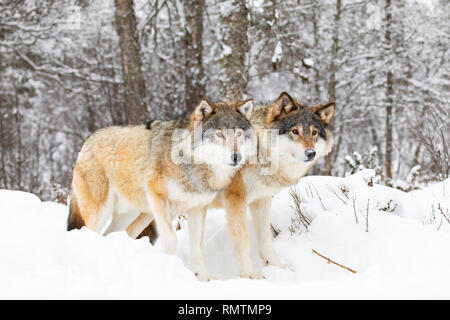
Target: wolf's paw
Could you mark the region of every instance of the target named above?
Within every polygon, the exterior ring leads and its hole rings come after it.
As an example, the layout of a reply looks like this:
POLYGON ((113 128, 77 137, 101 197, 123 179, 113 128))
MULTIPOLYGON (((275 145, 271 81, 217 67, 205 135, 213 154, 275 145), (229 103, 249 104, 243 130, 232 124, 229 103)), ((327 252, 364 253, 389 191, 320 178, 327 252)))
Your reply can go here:
POLYGON ((265 279, 265 277, 259 272, 255 271, 251 271, 249 272, 245 272, 240 274, 241 279, 242 278, 257 279, 265 279))
POLYGON ((273 266, 278 267, 284 270, 291 270, 289 271, 295 272, 295 269, 287 265, 279 263, 277 260, 273 261, 274 260, 264 260, 265 266, 269 266, 269 265, 273 266))
POLYGON ((287 265, 283 264, 279 264, 277 265, 273 265, 276 266, 284 270, 290 270, 291 272, 295 272, 295 269, 287 265))
POLYGON ((217 280, 216 278, 212 277, 206 272, 195 272, 195 276, 196 276, 198 280, 202 281, 206 281, 217 280))

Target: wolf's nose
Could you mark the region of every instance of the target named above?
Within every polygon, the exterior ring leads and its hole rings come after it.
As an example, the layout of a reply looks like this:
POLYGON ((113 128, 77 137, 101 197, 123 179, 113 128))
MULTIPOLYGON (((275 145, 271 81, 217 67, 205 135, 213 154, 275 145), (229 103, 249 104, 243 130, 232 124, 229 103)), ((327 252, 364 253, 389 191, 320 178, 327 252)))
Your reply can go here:
POLYGON ((305 152, 305 154, 308 160, 313 160, 316 154, 316 151, 312 149, 307 149, 305 152))
POLYGON ((235 165, 239 164, 242 158, 241 154, 239 153, 233 153, 232 158, 233 164, 235 165))

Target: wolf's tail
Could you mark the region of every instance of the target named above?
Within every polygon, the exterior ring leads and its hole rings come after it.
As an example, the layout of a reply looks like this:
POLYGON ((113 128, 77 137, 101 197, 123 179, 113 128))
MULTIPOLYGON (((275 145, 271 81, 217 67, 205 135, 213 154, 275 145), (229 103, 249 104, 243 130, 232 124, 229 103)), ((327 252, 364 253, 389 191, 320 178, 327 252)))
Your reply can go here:
POLYGON ((151 244, 154 244, 156 241, 158 237, 155 220, 153 219, 151 223, 138 235, 137 239, 139 239, 145 236, 148 236, 151 244))
POLYGON ((81 216, 79 208, 75 195, 72 192, 72 196, 70 201, 70 205, 69 214, 67 222, 67 230, 69 231, 75 229, 81 229, 85 224, 83 217, 81 216))

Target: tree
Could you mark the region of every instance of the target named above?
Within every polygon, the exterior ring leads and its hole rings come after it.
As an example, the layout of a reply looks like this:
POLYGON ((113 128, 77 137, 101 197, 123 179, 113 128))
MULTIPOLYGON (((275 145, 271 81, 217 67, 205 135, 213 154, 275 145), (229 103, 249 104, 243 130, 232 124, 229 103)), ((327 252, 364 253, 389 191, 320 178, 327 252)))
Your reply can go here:
MULTIPOLYGON (((334 22, 334 31, 332 49, 331 56, 330 74, 329 83, 328 93, 329 97, 329 101, 333 101, 336 102, 336 77, 337 63, 339 47, 339 34, 341 11, 341 0, 336 0, 336 10, 334 22)), ((327 175, 331 175, 333 154, 332 152, 326 156, 326 165, 325 172, 327 175)), ((330 124, 333 125, 334 121, 334 117, 330 124)))
POLYGON ((186 21, 185 30, 185 73, 186 85, 185 83, 186 99, 186 110, 191 110, 200 100, 205 94, 205 78, 202 60, 203 48, 203 20, 204 0, 192 0, 194 1, 184 2, 183 8, 186 21))
POLYGON ((129 124, 136 124, 143 123, 147 117, 147 112, 145 100, 145 83, 142 71, 142 63, 141 59, 139 38, 136 27, 136 17, 134 11, 134 7, 133 0, 115 0, 115 16, 116 28, 119 39, 119 45, 121 50, 122 74, 124 85, 124 96, 125 100, 124 107, 124 111, 126 115, 126 122, 129 124))
POLYGON ((247 17, 248 13, 245 0, 230 0, 224 1, 220 4, 221 32, 221 43, 222 47, 221 62, 222 71, 220 80, 221 84, 220 90, 222 99, 237 100, 242 99, 246 92, 248 73, 246 66, 246 55, 248 54, 249 48, 247 33, 248 23, 247 17))
MULTIPOLYGON (((391 69, 392 65, 393 64, 389 63, 389 58, 385 66, 387 68, 386 73, 386 105, 385 109, 386 113, 386 120, 385 127, 386 125, 385 140, 385 162, 386 178, 392 178, 392 120, 393 98, 394 89, 393 88, 394 83, 393 79, 393 75, 391 69)), ((385 45, 387 52, 387 57, 391 56, 392 49, 391 38, 392 13, 391 12, 391 0, 385 0, 385 20, 386 24, 385 31, 385 45)))

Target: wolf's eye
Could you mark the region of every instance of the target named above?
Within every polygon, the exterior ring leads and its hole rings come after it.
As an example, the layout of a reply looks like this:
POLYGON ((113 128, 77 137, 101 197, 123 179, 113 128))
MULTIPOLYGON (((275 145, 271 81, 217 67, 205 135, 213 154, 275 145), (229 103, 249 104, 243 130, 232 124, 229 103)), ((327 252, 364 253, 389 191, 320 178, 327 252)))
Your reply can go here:
POLYGON ((313 130, 312 133, 313 136, 315 136, 319 133, 318 132, 317 130, 313 130))
POLYGON ((243 132, 239 130, 239 131, 236 132, 237 137, 238 137, 242 136, 243 132))
POLYGON ((224 138, 224 136, 222 132, 218 132, 217 131, 216 136, 222 139, 224 138))
POLYGON ((293 129, 292 132, 293 134, 298 135, 299 133, 300 132, 296 129, 293 129))

